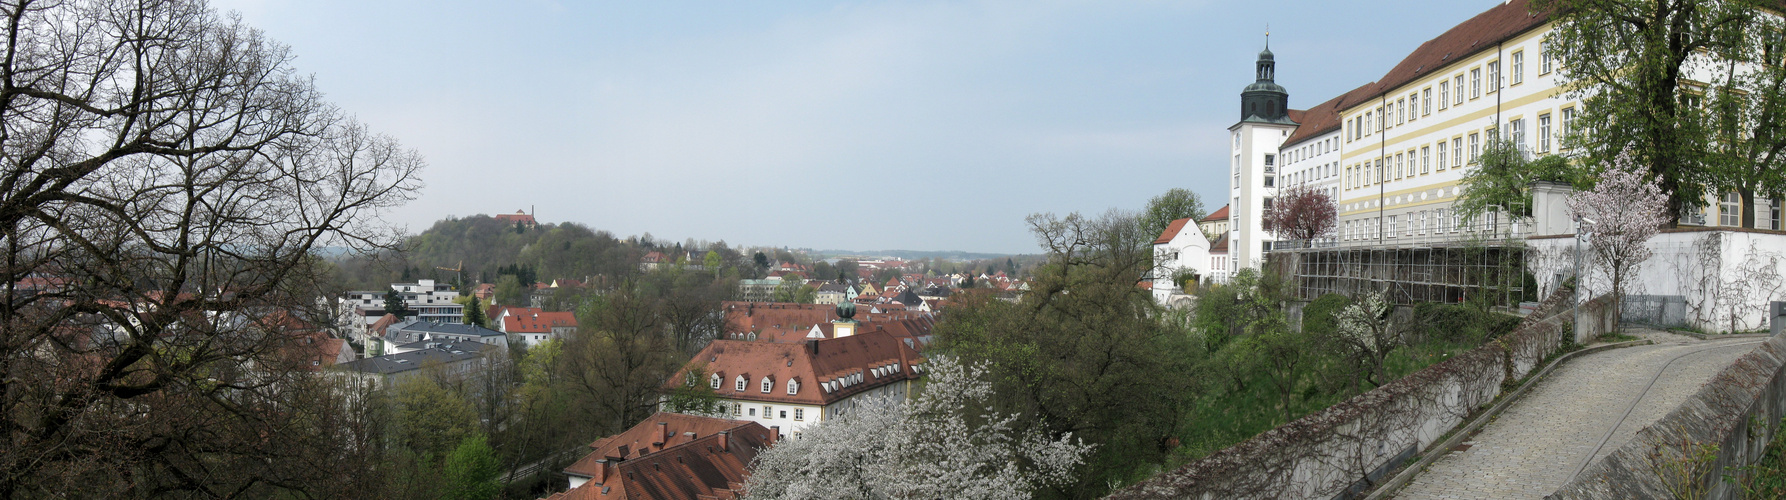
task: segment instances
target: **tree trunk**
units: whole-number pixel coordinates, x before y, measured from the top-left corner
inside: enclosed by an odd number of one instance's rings
[[[1754,190],[1749,187],[1744,187],[1737,190],[1741,199],[1741,216],[1740,227],[1747,228],[1756,228],[1754,217],[1755,211]]]

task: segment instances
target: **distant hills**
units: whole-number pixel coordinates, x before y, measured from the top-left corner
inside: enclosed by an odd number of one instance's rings
[[[953,261],[967,261],[1026,256],[1030,254],[1015,254],[981,253],[958,251],[887,250],[865,251],[826,249],[828,250],[807,250],[808,253],[816,256],[835,257],[848,256],[893,258],[903,260],[910,260],[940,258]]]

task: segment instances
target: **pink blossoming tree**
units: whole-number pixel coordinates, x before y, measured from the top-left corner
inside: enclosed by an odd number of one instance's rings
[[[1639,166],[1627,155],[1621,157],[1601,174],[1599,180],[1591,190],[1577,192],[1568,202],[1569,211],[1577,221],[1592,220],[1592,225],[1583,224],[1583,229],[1589,232],[1588,243],[1591,247],[1591,262],[1610,277],[1615,303],[1621,303],[1629,279],[1636,271],[1638,266],[1653,254],[1646,244],[1670,218],[1667,212],[1668,196],[1654,179],[1644,180],[1646,169]]]

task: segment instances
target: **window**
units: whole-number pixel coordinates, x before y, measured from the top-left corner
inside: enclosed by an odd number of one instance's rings
[[[1511,85],[1520,85],[1523,81],[1523,51],[1517,51],[1512,53],[1512,57],[1511,64],[1509,69],[1511,74],[1510,79]]]
[[[1445,211],[1443,208],[1434,210],[1435,228],[1434,234],[1441,234],[1446,232],[1448,219],[1446,218]]]
[[[1436,162],[1438,171],[1443,171],[1447,168],[1446,159],[1447,142],[1444,140],[1440,140],[1437,144]]]
[[[1364,115],[1364,124],[1365,122],[1364,136],[1368,137],[1372,132],[1371,128],[1372,120],[1372,111],[1367,111]]]
[[[1268,188],[1275,187],[1275,176],[1268,175],[1263,177],[1263,186]]]
[[[1418,213],[1419,216],[1418,233],[1422,235],[1426,234],[1428,221],[1429,212],[1423,210]]]
[[[1408,105],[1409,107],[1407,112],[1409,121],[1414,121],[1417,117],[1418,109],[1420,105],[1419,94],[1417,93],[1410,93],[1407,99]]]
[[[1432,111],[1432,89],[1430,88],[1423,89],[1421,102],[1422,116],[1430,115]]]
[[[1733,192],[1725,194],[1720,202],[1719,213],[1719,226],[1736,227],[1741,225],[1741,202],[1739,194]]]
[[[790,379],[787,383],[787,395],[794,395],[798,394],[799,384],[797,380]]]
[[[764,377],[761,382],[761,393],[767,393],[771,392],[773,383],[769,377]]]
[[[1501,77],[1499,61],[1492,61],[1487,64],[1487,77],[1488,93],[1492,93],[1501,88]]]
[[[1573,123],[1576,116],[1576,109],[1572,107],[1568,108],[1564,108],[1561,112],[1562,116],[1559,125],[1558,134],[1560,138],[1566,138],[1569,134],[1573,133]]]
[[[741,375],[736,378],[735,385],[735,391],[741,392],[746,390],[746,380],[744,376]]]
[[[1463,140],[1461,137],[1452,139],[1452,154],[1453,158],[1452,163],[1452,167],[1462,167],[1464,157]]]
[[[1397,118],[1396,124],[1406,123],[1406,99],[1398,99],[1395,106]]]
[[[1395,179],[1400,179],[1404,177],[1404,153],[1398,152],[1394,158],[1394,165],[1393,170]]]
[[[753,417],[757,416],[757,409],[753,407],[748,410],[749,416]]]
[[[1441,110],[1445,109],[1449,106],[1450,92],[1450,83],[1447,81],[1441,81],[1439,84],[1439,106]]]
[[[1523,152],[1527,150],[1527,144],[1525,139],[1524,130],[1523,119],[1515,119],[1508,122],[1508,138],[1516,151]]]
[[[1276,155],[1272,154],[1265,154],[1263,160],[1266,173],[1273,173],[1276,161]]]
[[[1377,109],[1377,122],[1375,126],[1375,131],[1380,132],[1386,129],[1389,123],[1388,117],[1388,113],[1382,106]]]
[[[1470,77],[1470,96],[1472,99],[1480,97],[1482,93],[1481,80],[1481,71],[1480,67],[1475,69],[1471,69],[1469,73]]]
[[[1547,74],[1552,71],[1553,59],[1550,48],[1550,42],[1547,40],[1540,43],[1541,56],[1540,69],[1540,74]]]
[[[1469,136],[1469,160],[1471,163],[1475,163],[1479,157],[1481,141],[1479,133],[1471,133]]]
[[[1544,114],[1539,116],[1538,122],[1537,139],[1537,151],[1541,153],[1546,153],[1550,151],[1551,133],[1551,114]]]
[[[763,407],[763,411],[762,415],[763,419],[771,419],[773,415],[772,412],[772,406],[765,405]]]
[[[1263,210],[1268,210],[1272,209],[1273,202],[1273,198],[1267,197],[1262,199]]]
[[[719,374],[715,373],[710,378],[710,387],[715,390],[719,389],[721,384],[722,378]]]
[[[1388,220],[1386,228],[1386,237],[1393,238],[1397,232],[1398,216],[1393,215],[1388,217]]]
[[[778,418],[786,419],[787,418],[787,414],[786,410],[783,410],[778,413]]]
[[[1777,230],[1782,230],[1782,204],[1786,199],[1778,198],[1773,198],[1770,203],[1771,211],[1771,219],[1770,229]]]
[[[794,409],[793,418],[796,421],[803,421],[803,417],[804,409],[798,408]]]
[[[1454,86],[1455,92],[1453,104],[1460,105],[1464,103],[1464,84],[1465,78],[1463,74],[1459,74],[1454,77]]]
[[[1430,173],[1430,147],[1423,146],[1421,149],[1420,174],[1424,175]]]

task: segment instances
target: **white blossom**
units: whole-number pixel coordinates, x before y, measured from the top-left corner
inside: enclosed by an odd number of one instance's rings
[[[990,411],[992,387],[982,380],[985,371],[979,367],[966,367],[947,357],[933,357],[926,365],[929,382],[917,399],[902,402],[892,398],[872,398],[843,414],[806,429],[801,438],[783,441],[758,456],[747,486],[747,499],[862,499],[911,498],[1026,499],[1036,487],[1065,484],[1072,480],[1071,474],[1092,448],[1067,435],[1055,441],[1039,435],[1017,433],[1014,427],[1017,418]]]

